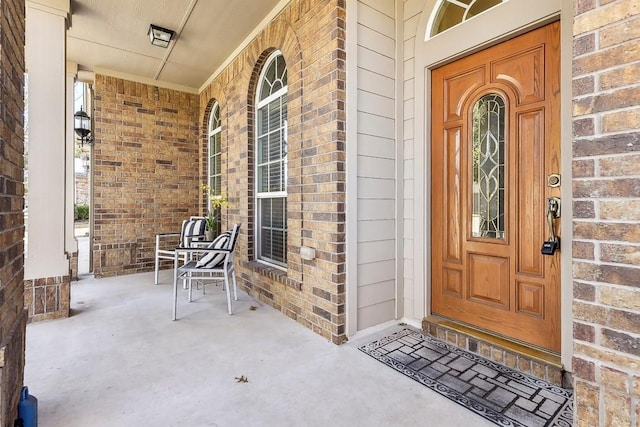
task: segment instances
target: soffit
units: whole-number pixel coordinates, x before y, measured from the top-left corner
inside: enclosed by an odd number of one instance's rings
[[[270,13],[287,2],[277,0],[71,0],[71,25],[67,33],[67,61],[77,63],[80,70],[95,71],[116,75],[125,75],[140,81],[154,81],[163,86],[179,86],[195,93]],[[147,33],[150,24],[155,24],[177,32],[169,48],[165,49],[151,45]]]

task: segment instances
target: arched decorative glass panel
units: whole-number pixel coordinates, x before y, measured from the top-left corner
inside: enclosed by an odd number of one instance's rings
[[[473,107],[472,120],[473,124],[472,137],[472,184],[473,188],[472,207],[472,237],[505,239],[505,157],[505,101],[500,95],[492,93],[485,95],[479,99]]]
[[[430,36],[434,36],[471,18],[476,15],[508,0],[441,0],[433,21]]]
[[[281,266],[286,266],[287,258],[287,95],[287,70],[285,60],[280,52],[274,52],[267,61],[258,85],[258,103],[256,107],[256,217],[257,243],[256,251],[258,259]]]
[[[208,184],[210,185],[212,192],[216,195],[221,195],[221,124],[219,104],[216,102],[213,107],[210,115],[208,127]]]

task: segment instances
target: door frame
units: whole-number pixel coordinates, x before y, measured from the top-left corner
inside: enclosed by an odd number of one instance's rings
[[[431,314],[431,253],[430,248],[431,210],[430,195],[431,183],[429,165],[431,161],[430,155],[431,133],[431,69],[448,63],[559,19],[561,23],[561,161],[563,211],[561,219],[562,246],[561,273],[561,360],[566,370],[571,370],[572,344],[572,254],[572,210],[571,175],[572,129],[571,125],[572,79],[570,70],[572,69],[573,0],[541,0],[534,2],[527,0],[509,0],[461,24],[431,38],[428,37],[433,10],[440,3],[435,0],[426,0],[416,33],[414,66],[415,134],[414,163],[414,192],[415,200],[413,214],[415,220],[414,265],[414,299],[420,307],[415,307],[415,313]],[[474,39],[469,38],[467,34],[474,34]]]

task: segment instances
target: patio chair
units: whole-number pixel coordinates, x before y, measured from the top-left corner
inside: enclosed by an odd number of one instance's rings
[[[223,281],[223,288],[226,292],[228,313],[232,315],[231,287],[233,287],[233,299],[237,301],[237,287],[234,262],[234,252],[240,229],[240,224],[236,223],[232,229],[221,234],[207,247],[199,247],[176,248],[174,259],[173,309],[172,321],[177,319],[177,284],[179,279],[185,281],[188,288],[188,301],[192,302],[192,282],[197,281],[206,286],[206,281]],[[178,265],[181,256],[187,256],[189,260],[182,266]]]
[[[206,220],[204,217],[193,216],[186,220],[182,221],[181,233],[161,233],[156,235],[155,252],[155,275],[154,284],[158,285],[159,277],[159,264],[161,259],[174,260],[176,246],[185,247],[190,247],[194,241],[199,241],[204,240],[205,236]],[[187,262],[186,254],[181,257],[183,264]]]

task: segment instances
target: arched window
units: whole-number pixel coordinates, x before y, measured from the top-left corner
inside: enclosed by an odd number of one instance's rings
[[[215,102],[210,114],[208,126],[208,185],[210,186],[212,195],[221,195],[221,125],[219,104]]]
[[[287,68],[282,54],[276,50],[268,59],[262,71],[257,89],[256,122],[256,193],[255,191],[257,240],[256,253],[258,259],[280,266],[286,266],[287,258],[287,99]]]
[[[435,9],[435,14],[433,15],[430,36],[434,36],[471,18],[474,16],[508,0],[440,0],[439,4]]]

